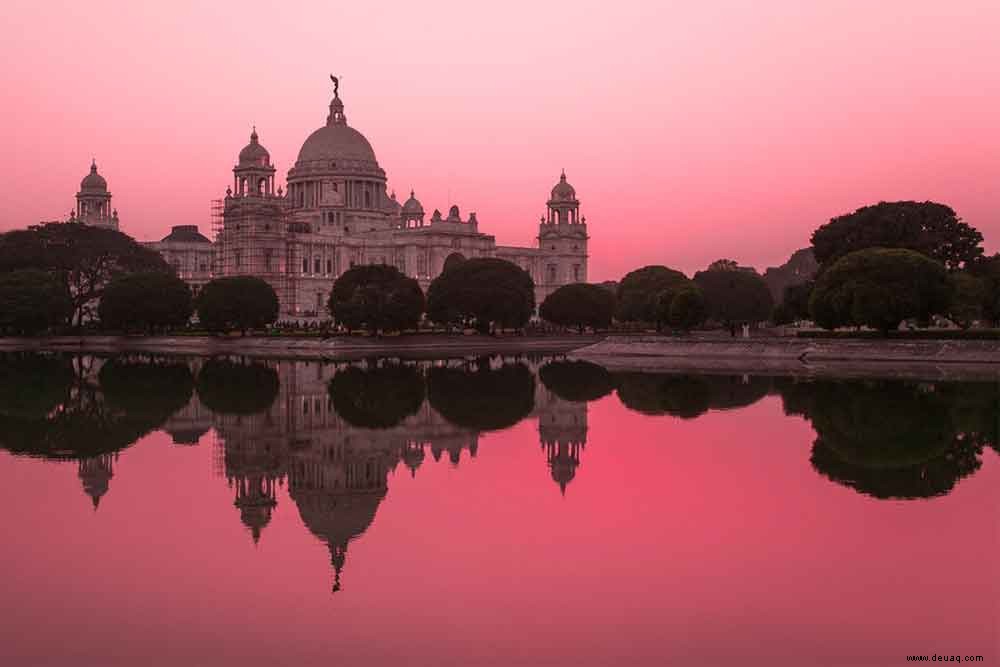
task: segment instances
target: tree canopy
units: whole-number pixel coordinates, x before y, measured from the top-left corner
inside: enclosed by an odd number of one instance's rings
[[[559,326],[576,327],[582,331],[586,327],[597,329],[609,327],[614,313],[615,303],[615,296],[606,289],[598,285],[583,283],[575,283],[560,287],[546,297],[538,310],[542,319]]]
[[[661,293],[658,304],[660,317],[668,322],[671,327],[688,331],[705,321],[707,310],[705,299],[701,290],[694,283],[675,292],[667,290]]]
[[[943,265],[911,250],[899,249],[871,248],[854,252],[839,259],[818,278],[810,299],[810,309],[814,321],[820,326],[830,329],[842,326],[868,326],[886,332],[897,327],[904,320],[910,318],[927,321],[933,313],[946,313],[953,289]]]
[[[98,311],[102,327],[119,330],[132,330],[137,329],[151,332],[160,328],[184,326],[192,315],[192,301],[190,289],[184,281],[174,275],[163,273],[140,272],[120,276],[112,280],[105,289]]]
[[[806,282],[793,284],[785,287],[781,303],[775,307],[772,318],[775,324],[786,324],[801,320],[805,320],[811,317],[809,309],[809,300],[815,283],[811,280]]]
[[[30,335],[42,332],[56,325],[66,322],[72,311],[73,306],[70,294],[64,282],[54,273],[40,270],[26,269],[0,273],[0,333],[5,332]]]
[[[534,284],[529,274],[513,263],[495,258],[472,258],[460,263],[439,276],[430,285],[427,295],[427,315],[432,321],[443,324],[473,324],[482,332],[489,331],[491,326],[522,328],[529,320],[535,309]]]
[[[627,274],[619,283],[617,289],[617,306],[616,317],[619,321],[655,323],[659,327],[663,322],[661,318],[665,314],[657,307],[663,299],[672,299],[671,295],[693,283],[681,272],[663,266],[653,265],[638,269]]]
[[[741,270],[710,269],[696,273],[693,280],[701,290],[705,300],[708,319],[726,323],[743,322],[756,322],[768,319],[773,312],[773,300],[766,283],[757,273],[751,270]]]
[[[390,330],[394,331],[415,328],[424,310],[425,302],[424,295],[415,279],[407,277],[394,266],[384,265],[363,265],[353,267],[338,277],[333,286],[328,302],[328,310],[335,321],[351,330],[364,329],[371,331]]]
[[[960,219],[949,206],[934,202],[897,201],[880,203],[860,208],[852,213],[839,216],[814,231],[811,241],[816,258],[825,269],[841,257],[856,251],[874,247],[910,249],[938,261],[951,270],[976,260],[983,253],[981,233]]]
[[[971,265],[968,269],[970,274],[982,281],[983,292],[982,311],[982,317],[994,325],[1000,324],[1000,253],[983,258]]]
[[[58,275],[70,293],[73,307],[72,321],[79,324],[91,316],[107,285],[117,276],[138,271],[170,273],[174,271],[157,252],[141,245],[127,235],[115,230],[76,223],[48,223],[29,228],[0,234],[0,273],[22,269],[46,270]]]
[[[237,276],[214,279],[205,285],[195,300],[195,305],[200,323],[210,331],[252,330],[261,328],[274,322],[277,318],[279,305],[277,296],[273,288],[265,281],[259,278],[250,276]]]

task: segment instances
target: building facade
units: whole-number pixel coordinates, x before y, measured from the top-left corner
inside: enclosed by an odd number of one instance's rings
[[[457,206],[451,206],[446,216],[436,209],[429,216],[413,191],[402,205],[387,189],[387,178],[368,139],[348,124],[343,102],[335,91],[325,124],[308,136],[286,178],[287,191],[275,187],[275,168],[255,129],[234,166],[232,185],[216,207],[215,274],[220,276],[251,275],[266,279],[278,294],[283,316],[301,317],[322,316],[334,280],[351,266],[363,264],[390,264],[417,280],[425,291],[442,271],[446,260],[455,253],[464,257],[497,257],[513,262],[530,273],[535,282],[537,304],[560,285],[587,281],[587,230],[576,193],[563,174],[551,192],[547,214],[540,221],[536,248],[498,246],[494,236],[481,231],[475,212],[464,218]]]
[[[211,278],[246,275],[264,278],[278,294],[281,318],[326,318],[326,305],[334,280],[353,265],[387,264],[416,279],[425,291],[450,257],[499,257],[528,271],[535,283],[537,304],[561,285],[588,281],[588,238],[586,220],[580,213],[580,203],[564,172],[552,189],[545,215],[540,219],[535,247],[497,246],[495,236],[482,232],[474,211],[465,216],[453,205],[445,216],[437,209],[428,214],[413,191],[402,205],[387,189],[387,178],[368,139],[348,124],[343,103],[336,88],[325,123],[307,137],[286,177],[287,191],[276,185],[276,169],[255,128],[237,158],[232,183],[221,200],[214,201],[211,240],[192,225],[175,226],[167,237],[144,245],[158,251],[197,292]],[[82,183],[72,221],[118,228],[117,211],[110,208],[111,196],[94,163]]]

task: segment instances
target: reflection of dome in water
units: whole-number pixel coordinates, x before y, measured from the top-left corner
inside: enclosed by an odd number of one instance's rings
[[[386,493],[385,488],[371,491],[339,492],[317,488],[301,489],[290,483],[290,495],[298,508],[302,522],[310,532],[328,546],[335,575],[333,592],[340,590],[340,579],[349,542],[363,534],[373,522],[379,505]]]
[[[84,491],[91,498],[95,511],[98,507],[101,499],[109,489],[109,483],[113,476],[113,465],[117,455],[108,453],[93,457],[81,459],[78,466],[78,475],[82,483]]]

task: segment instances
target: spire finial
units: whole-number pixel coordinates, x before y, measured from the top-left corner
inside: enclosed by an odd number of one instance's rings
[[[92,160],[91,171],[96,173],[97,169],[96,162],[96,158],[92,156]]]
[[[258,135],[256,131],[256,127],[254,123],[252,126],[252,131],[250,137],[251,143],[257,143],[258,141]]]
[[[561,171],[561,175],[560,179],[563,181],[566,181],[566,176],[564,167]]]

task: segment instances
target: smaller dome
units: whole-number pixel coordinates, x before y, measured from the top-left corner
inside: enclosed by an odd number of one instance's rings
[[[258,142],[258,136],[254,127],[250,136],[250,143],[241,150],[239,154],[239,166],[252,166],[256,165],[263,166],[269,166],[270,162],[269,152]]]
[[[459,209],[457,205],[452,205],[449,210],[447,221],[454,222],[461,222],[460,214]]]
[[[181,225],[177,226],[173,226],[170,234],[163,238],[160,242],[200,243],[211,244],[210,240],[199,232],[197,225]]]
[[[551,192],[551,199],[555,201],[560,201],[575,200],[576,196],[575,190],[567,181],[565,172],[563,172],[558,183],[553,188]]]
[[[404,214],[417,214],[422,215],[424,212],[422,205],[415,197],[413,189],[408,200],[403,205],[402,210]]]
[[[92,164],[89,174],[82,179],[81,184],[81,191],[88,191],[92,192],[96,191],[107,192],[107,181],[98,173],[95,159]]]

